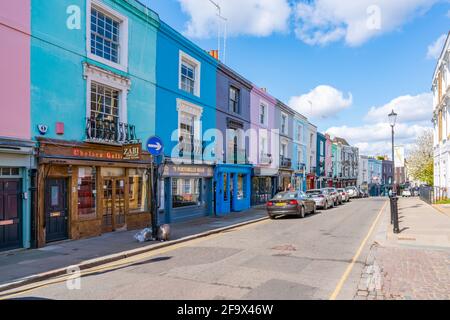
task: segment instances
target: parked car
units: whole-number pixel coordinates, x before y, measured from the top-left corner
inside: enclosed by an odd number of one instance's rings
[[[342,198],[342,201],[345,202],[349,202],[350,200],[349,194],[347,193],[345,189],[341,188],[338,188],[337,191],[341,194]]]
[[[403,197],[411,197],[412,195],[411,190],[409,189],[405,189],[404,191],[403,189],[402,196]]]
[[[355,198],[359,198],[360,196],[360,194],[358,190],[355,186],[349,186],[351,187],[347,187],[344,189],[348,192],[350,199]]]
[[[334,206],[334,202],[330,194],[325,190],[316,189],[314,190],[310,190],[306,192],[306,194],[310,199],[315,201],[316,207],[319,208],[326,210],[329,208]]]
[[[309,198],[304,192],[300,191],[296,191],[292,192],[281,192],[275,195],[274,198],[267,202],[267,211],[270,218],[273,219],[277,216],[282,215],[294,215],[299,217],[304,218],[307,214],[316,212],[316,205],[315,201]]]
[[[332,197],[334,202],[334,206],[342,205],[343,203],[342,195],[338,192],[336,188],[323,188],[326,190],[330,193]]]

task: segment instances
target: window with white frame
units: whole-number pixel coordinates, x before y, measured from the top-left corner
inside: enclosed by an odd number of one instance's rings
[[[297,128],[297,141],[301,143],[303,142],[303,134],[302,136],[303,127],[300,125],[298,125]]]
[[[281,133],[286,134],[287,134],[288,130],[288,118],[287,114],[283,113],[281,115]]]
[[[302,163],[303,165],[303,154],[301,149],[299,148],[297,151],[297,160],[299,167],[300,170],[301,168]]]
[[[266,126],[267,124],[267,118],[268,108],[267,104],[266,104],[262,102],[260,105],[260,116],[259,118],[260,124]]]
[[[86,108],[87,128],[87,139],[102,142],[113,142],[120,143],[125,141],[127,135],[122,130],[127,122],[127,96],[131,83],[129,79],[95,66],[85,63],[84,66],[84,77],[87,81],[87,104]]]
[[[230,86],[229,91],[229,108],[231,112],[236,113],[240,113],[240,90],[237,88],[233,86]]]
[[[179,75],[179,89],[189,93],[196,96],[200,96],[200,70],[201,66],[200,62],[180,50]]]
[[[196,155],[201,152],[201,119],[203,111],[203,108],[189,102],[179,99],[177,101],[179,142],[179,149],[188,154],[193,151]]]
[[[287,144],[283,142],[282,144],[281,142],[281,156],[284,158],[288,157],[287,156]]]
[[[88,17],[87,22],[87,45],[88,57],[124,71],[126,71],[128,64],[128,19],[124,16],[97,0],[87,0]]]
[[[260,136],[260,153],[261,157],[265,157],[267,154],[267,141],[266,137],[262,136]]]

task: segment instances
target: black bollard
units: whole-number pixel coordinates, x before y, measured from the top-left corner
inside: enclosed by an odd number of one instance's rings
[[[396,234],[400,233],[399,224],[398,206],[398,197],[395,196],[393,200],[394,207],[393,214],[393,226],[394,224],[393,232]]]

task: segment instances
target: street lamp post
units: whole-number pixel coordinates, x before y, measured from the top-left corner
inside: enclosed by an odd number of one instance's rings
[[[393,230],[396,234],[400,232],[399,228],[398,209],[398,205],[397,190],[395,178],[395,151],[394,144],[395,146],[394,135],[395,135],[394,128],[396,124],[397,118],[397,114],[396,114],[393,109],[392,112],[388,115],[389,119],[389,121],[392,131],[392,165],[394,177],[392,195],[390,202],[391,200],[391,221],[393,225]]]
[[[397,114],[396,114],[393,109],[392,112],[388,115],[389,119],[389,121],[392,131],[392,166],[393,174],[394,178],[392,182],[393,182],[393,187],[392,191],[393,195],[396,194],[397,191],[395,177],[395,162],[394,143],[394,134],[395,136],[394,128],[396,124],[397,118]]]

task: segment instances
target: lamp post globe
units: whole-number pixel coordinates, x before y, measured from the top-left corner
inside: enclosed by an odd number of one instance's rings
[[[397,117],[398,116],[394,111],[393,109],[392,112],[388,115],[390,126],[393,127],[396,125]]]

